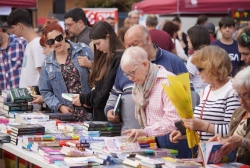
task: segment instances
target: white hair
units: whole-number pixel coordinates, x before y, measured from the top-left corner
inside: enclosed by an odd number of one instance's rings
[[[240,90],[241,88],[245,86],[249,91],[250,89],[250,66],[248,66],[246,67],[236,74],[236,75],[233,80],[233,86],[236,90]]]
[[[142,63],[144,61],[148,61],[148,55],[144,49],[140,47],[134,46],[136,47],[130,47],[126,49],[122,56],[121,60],[120,65],[122,69],[126,66],[129,65],[136,65]]]
[[[130,18],[132,14],[138,14],[139,15],[140,14],[138,10],[133,10],[128,13],[128,17]]]

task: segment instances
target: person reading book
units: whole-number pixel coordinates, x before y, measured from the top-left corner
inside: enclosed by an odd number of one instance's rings
[[[76,44],[65,39],[66,35],[62,28],[59,24],[57,20],[47,20],[44,26],[44,35],[46,39],[47,44],[51,46],[54,51],[49,54],[46,58],[42,66],[39,85],[39,89],[42,96],[45,102],[55,113],[59,112],[64,113],[74,113],[76,116],[76,120],[79,121],[92,120],[91,114],[87,112],[81,107],[73,107],[72,103],[61,96],[62,93],[68,93],[77,94],[86,93],[90,92],[91,88],[88,82],[88,69],[81,67],[78,63],[77,58],[84,53],[89,60],[93,60],[93,54],[89,47],[83,43]]]
[[[106,121],[107,119],[104,113],[104,108],[108,99],[111,90],[115,80],[117,69],[119,67],[122,54],[124,50],[124,47],[118,38],[113,29],[111,25],[105,21],[100,21],[95,24],[92,28],[89,35],[94,45],[94,62],[92,70],[89,79],[89,83],[95,88],[91,92],[87,93],[83,93],[79,95],[73,96],[72,104],[79,106],[83,105],[89,107],[93,107],[93,119],[96,121]]]
[[[233,95],[237,94],[233,88],[231,78],[230,76],[232,68],[231,61],[226,51],[221,48],[217,46],[207,46],[202,49],[196,52],[193,56],[191,61],[198,68],[198,73],[201,77],[203,81],[209,84],[205,89],[202,96],[202,101],[199,105],[195,107],[194,112],[194,118],[184,119],[182,120],[186,128],[193,130],[197,130],[201,141],[206,141],[210,138],[216,134],[220,134],[224,137],[228,132],[229,124],[234,110],[240,106],[239,99]],[[179,139],[183,139],[184,137],[179,130],[176,130],[171,133],[170,138],[171,142],[178,142]]]
[[[138,121],[142,129],[130,129],[121,133],[128,135],[128,139],[134,137],[132,141],[136,141],[138,137],[143,136],[162,136],[173,131],[175,129],[174,122],[179,121],[179,116],[178,116],[175,108],[165,93],[163,89],[162,84],[168,85],[169,83],[167,76],[169,75],[173,76],[173,74],[160,65],[154,64],[148,61],[148,56],[145,50],[140,47],[131,47],[126,49],[122,57],[121,62],[121,67],[124,72],[124,76],[135,83],[132,90],[132,97],[135,102],[135,117]]]
[[[229,133],[226,137],[222,138],[223,137],[219,134],[211,138],[209,141],[220,141],[224,144],[221,148],[220,151],[223,155],[229,153],[238,148],[237,155],[237,162],[238,162],[250,165],[250,131],[250,76],[250,67],[248,66],[237,73],[232,82],[234,88],[237,92],[234,97],[238,97],[240,99],[241,107],[237,108],[234,112],[232,116],[229,129]]]

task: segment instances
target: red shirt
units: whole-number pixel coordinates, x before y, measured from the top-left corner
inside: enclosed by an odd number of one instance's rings
[[[150,35],[153,43],[155,43],[161,48],[165,50],[170,51],[175,48],[175,45],[172,40],[170,35],[166,32],[161,30],[154,29],[150,29],[152,30],[149,30]]]

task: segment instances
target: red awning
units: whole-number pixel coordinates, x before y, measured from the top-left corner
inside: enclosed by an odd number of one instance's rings
[[[21,8],[36,8],[37,6],[37,0],[0,0],[0,6],[10,6],[16,8],[20,7]]]
[[[133,9],[136,9],[142,11],[142,13],[151,14],[166,14],[187,13],[226,13],[230,10],[250,10],[250,0],[191,0],[144,0],[144,1],[133,4]]]

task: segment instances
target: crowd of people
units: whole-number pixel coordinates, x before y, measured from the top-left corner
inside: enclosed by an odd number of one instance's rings
[[[118,35],[114,30],[114,18],[108,17],[106,21],[99,21],[90,28],[87,24],[87,18],[83,10],[75,7],[64,14],[65,30],[56,19],[52,18],[47,20],[45,24],[40,27],[38,33],[33,30],[30,13],[23,9],[19,8],[12,11],[7,19],[7,23],[0,22],[0,81],[2,90],[20,87],[39,86],[40,95],[33,95],[33,104],[45,104],[55,113],[72,113],[76,115],[77,121],[101,121],[122,122],[122,128],[121,133],[136,140],[139,136],[156,136],[157,142],[160,148],[178,149],[178,158],[191,158],[193,152],[189,149],[185,134],[175,127],[175,123],[180,121],[176,109],[163,89],[162,84],[169,85],[168,76],[174,76],[183,73],[189,73],[194,113],[194,118],[187,118],[182,120],[185,129],[197,130],[201,141],[220,141],[225,145],[220,149],[225,155],[238,147],[237,161],[249,164],[250,148],[250,64],[250,27],[240,28],[235,36],[235,21],[228,16],[221,18],[218,24],[222,37],[216,40],[214,36],[215,26],[208,22],[208,18],[204,15],[199,16],[195,25],[187,30],[187,34],[181,31],[181,21],[178,17],[164,23],[161,30],[157,29],[158,19],[156,15],[148,15],[145,26],[139,24],[139,11],[131,11],[124,22],[124,27],[118,29]],[[119,94],[123,95],[118,115],[114,115],[114,110]],[[61,93],[70,93],[74,94],[72,102],[62,98]]]

